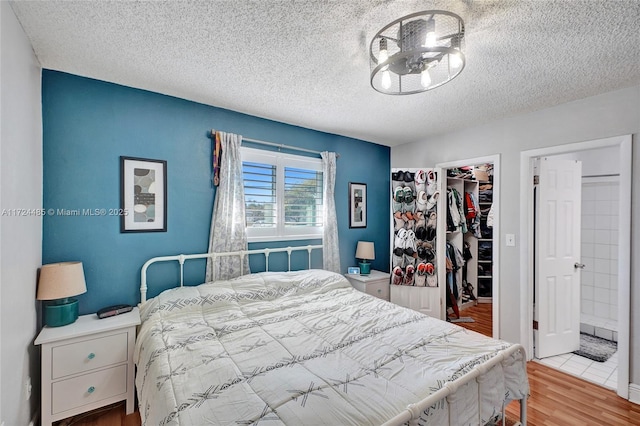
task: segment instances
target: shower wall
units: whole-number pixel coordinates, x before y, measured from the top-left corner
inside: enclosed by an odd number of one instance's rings
[[[585,265],[582,275],[581,298],[581,322],[584,328],[591,326],[611,331],[606,332],[594,330],[591,334],[605,334],[605,338],[613,339],[613,332],[617,332],[618,302],[618,208],[619,186],[618,177],[594,177],[592,178],[583,178],[582,189],[582,261]]]

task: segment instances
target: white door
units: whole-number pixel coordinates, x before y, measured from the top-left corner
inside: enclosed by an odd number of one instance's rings
[[[535,341],[535,357],[540,358],[567,353],[579,349],[580,331],[580,274],[582,265],[580,260],[581,202],[581,162],[577,161],[541,158],[538,169],[539,181],[536,193],[536,206],[535,301],[534,320],[537,320],[538,328]]]

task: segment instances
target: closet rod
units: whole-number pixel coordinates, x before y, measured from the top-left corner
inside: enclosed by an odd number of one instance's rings
[[[242,137],[242,140],[253,143],[271,146],[277,147],[281,149],[285,149],[294,150],[311,153],[319,155],[322,153],[319,151],[308,149],[293,146],[277,143],[271,142],[255,139]],[[215,131],[211,131],[211,137],[215,137]],[[336,157],[337,159],[340,155],[336,152]]]
[[[621,175],[619,174],[601,174],[597,175],[583,175],[582,178],[587,178],[604,177],[618,177]]]

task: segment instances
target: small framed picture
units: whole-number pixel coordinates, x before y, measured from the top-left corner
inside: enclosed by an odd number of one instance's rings
[[[167,162],[163,160],[155,160],[121,156],[121,211],[125,213],[121,215],[121,227],[120,232],[167,232],[167,181],[166,170]]]
[[[360,268],[358,267],[348,267],[348,274],[360,274]]]
[[[367,224],[367,209],[366,188],[366,184],[362,183],[349,183],[349,228],[366,228]]]

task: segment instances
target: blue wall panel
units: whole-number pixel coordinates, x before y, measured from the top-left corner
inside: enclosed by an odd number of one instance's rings
[[[211,183],[211,140],[208,132],[213,128],[253,138],[311,149],[339,152],[336,182],[336,200],[342,269],[355,265],[355,248],[358,240],[375,241],[376,251],[375,269],[389,271],[389,195],[390,149],[386,147],[346,137],[320,132],[150,92],[49,70],[43,70],[43,101],[44,209],[55,209],[56,214],[45,216],[43,224],[43,263],[73,260],[81,260],[84,265],[88,291],[79,297],[81,314],[93,312],[106,305],[121,303],[136,304],[139,300],[139,276],[141,267],[150,257],[173,254],[206,252],[208,244],[210,222],[215,190]],[[120,156],[167,160],[168,202],[168,232],[138,233],[120,233],[119,216],[66,216],[58,213],[58,209],[118,209],[120,196]],[[368,184],[368,228],[351,230],[348,225],[348,182],[361,182]],[[176,267],[156,266],[149,271],[150,279],[159,283],[149,291],[151,296],[179,280]],[[186,266],[185,281],[189,284],[198,284],[204,280],[204,261]],[[294,242],[290,245],[317,243],[317,241]],[[254,243],[251,249],[269,245]],[[270,246],[288,245],[276,242]]]

